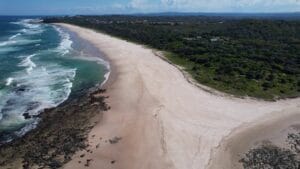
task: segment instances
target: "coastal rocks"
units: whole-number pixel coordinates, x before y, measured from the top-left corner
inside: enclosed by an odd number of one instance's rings
[[[245,155],[240,161],[243,165],[244,169],[277,169],[299,169],[300,167],[300,153],[299,149],[300,145],[300,133],[290,133],[288,136],[287,141],[291,148],[290,149],[278,147],[279,146],[272,145],[272,143],[264,144],[262,146],[249,150]]]
[[[23,113],[24,118],[27,119],[36,118],[39,116],[37,115],[32,115],[29,113],[36,109],[42,104],[38,102],[30,102],[27,106],[25,113]]]
[[[33,117],[28,113],[24,113],[23,115],[25,119],[29,119]]]
[[[240,161],[244,164],[243,165],[244,169],[266,169],[270,168],[289,169],[298,169],[299,167],[299,161],[297,161],[296,156],[297,155],[293,154],[290,150],[280,148],[276,146],[270,145],[264,145],[264,146],[250,150],[246,155],[247,156]]]
[[[29,103],[28,104],[25,112],[29,112],[37,108],[42,104],[38,102],[31,102]]]
[[[54,160],[50,162],[49,165],[50,168],[59,168],[63,165],[62,164],[61,162],[57,160]]]
[[[24,113],[23,116],[25,120],[31,119],[34,118],[38,118],[41,116],[37,115],[32,115],[29,113]]]
[[[69,100],[56,108],[46,110],[39,115],[40,121],[36,129],[32,130],[23,137],[15,140],[14,141],[0,147],[0,168],[8,168],[12,165],[17,165],[15,161],[20,161],[19,168],[29,169],[34,168],[49,168],[53,169],[60,168],[62,165],[70,160],[74,153],[80,150],[86,149],[88,146],[87,140],[89,131],[93,128],[94,123],[89,120],[96,115],[101,115],[102,112],[108,109],[108,105],[104,102],[106,97],[104,95],[105,90],[96,88],[80,96],[78,99]],[[28,112],[23,114],[24,118],[27,119],[37,117],[30,114],[30,108],[34,108],[37,104],[33,103],[28,108]],[[89,166],[92,160],[86,161],[85,165]],[[22,87],[19,92],[23,91]]]
[[[19,86],[14,89],[14,92],[18,95],[20,95],[27,91],[29,91],[29,88],[27,86],[23,85]]]

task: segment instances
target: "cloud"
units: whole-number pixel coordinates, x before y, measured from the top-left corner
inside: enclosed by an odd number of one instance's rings
[[[284,11],[289,12],[300,11],[300,0],[161,0],[157,1],[143,0],[131,0],[129,5],[132,9],[148,11],[175,11],[198,12],[280,12]]]
[[[131,3],[130,1],[127,7],[132,9],[145,10],[152,10],[158,7],[157,5],[158,5],[157,3],[153,3],[153,1],[149,0],[131,0]]]
[[[126,3],[118,1],[109,5],[104,4],[100,6],[89,7],[80,7],[77,9],[71,10],[75,13],[80,13],[84,14],[97,13],[111,14],[112,13],[116,14],[125,13],[140,13],[163,12],[295,12],[300,11],[300,0],[131,0]]]

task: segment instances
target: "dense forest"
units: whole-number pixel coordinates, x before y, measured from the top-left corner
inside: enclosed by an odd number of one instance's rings
[[[65,17],[45,18],[45,23],[60,22],[69,23],[90,28],[115,36],[128,40],[144,44],[149,46],[166,52],[166,56],[173,62],[182,66],[199,82],[225,92],[242,96],[248,96],[266,99],[274,99],[292,97],[296,97],[300,95],[300,20],[244,19],[234,19],[219,17],[197,16],[127,16],[115,15],[113,16],[81,16]]]

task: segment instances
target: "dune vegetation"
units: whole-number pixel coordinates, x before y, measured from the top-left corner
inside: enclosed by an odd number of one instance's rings
[[[238,19],[218,17],[190,16],[162,16],[158,17],[154,16],[76,16],[72,17],[47,18],[44,22],[62,22],[69,23],[93,29],[128,40],[146,45],[156,49],[168,52],[167,57],[176,64],[183,66],[197,81],[203,84],[228,93],[240,96],[248,96],[271,100],[282,98],[295,97],[299,96],[300,88],[300,21],[292,20],[252,19]]]

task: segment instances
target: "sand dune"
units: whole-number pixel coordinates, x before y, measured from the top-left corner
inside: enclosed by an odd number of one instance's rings
[[[87,29],[65,24],[59,24],[75,32],[81,37],[91,42],[104,53],[112,65],[112,75],[106,85],[109,105],[112,109],[104,113],[104,117],[94,128],[90,134],[89,141],[93,145],[89,148],[92,153],[82,152],[77,153],[72,161],[65,166],[66,169],[84,168],[87,159],[91,159],[89,168],[94,169],[172,169],[188,169],[227,168],[232,165],[230,156],[226,152],[230,151],[222,146],[227,141],[235,137],[242,131],[250,131],[250,127],[271,121],[277,118],[284,118],[300,114],[300,99],[285,100],[274,102],[261,101],[250,99],[242,99],[226,96],[221,96],[209,93],[188,82],[180,70],[155,55],[151,49]],[[250,138],[240,136],[238,143],[247,145]],[[221,158],[224,152],[227,158]],[[121,140],[112,138],[120,136]],[[252,134],[260,130],[256,128]],[[81,158],[82,153],[86,155]]]

